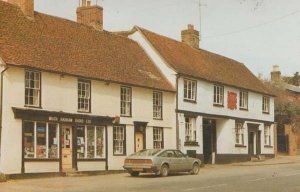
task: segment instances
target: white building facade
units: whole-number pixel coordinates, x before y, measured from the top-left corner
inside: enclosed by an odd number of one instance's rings
[[[0,25],[1,97],[1,125],[0,172],[5,174],[54,173],[85,171],[123,170],[123,162],[125,157],[137,151],[148,148],[176,148],[176,140],[175,90],[164,77],[141,48],[132,40],[105,32],[74,22],[34,12],[34,19],[23,15],[21,10],[15,5],[0,1]],[[85,9],[95,9],[93,5]],[[43,28],[43,34],[38,30]],[[21,22],[22,26],[17,25]]]
[[[251,74],[243,65],[228,59],[205,51],[193,46],[198,43],[192,43],[188,45],[143,29],[139,27],[135,27],[128,36],[131,39],[135,40],[147,53],[152,59],[156,65],[177,90],[176,102],[177,120],[177,147],[190,156],[202,159],[204,163],[228,163],[237,161],[246,161],[253,157],[274,157],[274,97],[270,92],[264,91],[264,87],[260,81]],[[249,82],[259,85],[259,88],[242,84],[234,84],[242,78],[249,78]],[[193,27],[189,25],[188,33],[192,33],[191,41],[199,41],[199,37]],[[222,68],[219,73],[203,75],[201,71],[214,70],[218,68]],[[228,73],[236,79],[231,80],[230,77],[222,77],[222,73]],[[228,66],[222,66],[222,62],[229,63]],[[239,69],[243,72],[237,75]],[[200,71],[197,75],[199,65]],[[231,68],[236,68],[236,72]]]

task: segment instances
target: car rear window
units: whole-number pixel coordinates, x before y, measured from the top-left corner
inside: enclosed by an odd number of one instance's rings
[[[162,150],[158,149],[153,149],[149,150],[142,150],[131,155],[132,156],[153,156],[160,152]]]

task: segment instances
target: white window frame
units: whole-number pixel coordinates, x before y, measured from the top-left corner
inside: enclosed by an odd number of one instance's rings
[[[91,112],[91,82],[90,80],[78,79],[78,111],[81,112]]]
[[[239,106],[240,109],[248,110],[248,92],[246,91],[240,91]]]
[[[195,118],[189,117],[185,117],[185,142],[196,142],[196,135],[195,122]]]
[[[88,125],[84,126],[80,126],[84,128],[84,151],[84,157],[82,158],[78,158],[79,160],[82,159],[101,159],[106,157],[105,150],[105,142],[106,144],[105,137],[105,127],[103,126],[93,126]],[[88,158],[87,156],[88,152],[88,134],[87,136],[88,131],[88,127],[93,128],[94,136],[94,146],[93,144],[94,150],[94,156],[92,158]],[[100,157],[97,156],[97,132],[97,128],[99,128],[103,129],[103,139],[102,144],[103,142],[103,147],[104,151],[102,156]]]
[[[263,96],[262,101],[262,112],[265,113],[270,113],[270,97],[267,96]]]
[[[162,149],[164,147],[163,144],[163,128],[159,127],[153,127],[153,149]]]
[[[224,86],[218,85],[214,85],[214,97],[213,101],[214,105],[216,105],[223,106],[224,104]]]
[[[121,116],[131,116],[132,114],[132,89],[131,87],[121,86],[120,91],[120,112]]]
[[[34,157],[25,157],[24,155],[24,159],[37,159],[37,125],[38,123],[42,123],[46,125],[46,157],[38,158],[39,159],[50,159],[49,156],[49,124],[53,124],[56,125],[56,130],[57,148],[57,153],[56,158],[50,158],[53,159],[59,159],[60,149],[59,128],[59,124],[50,122],[32,121],[23,121],[25,122],[29,122],[34,123],[34,130],[33,141],[34,153]],[[25,135],[22,136],[25,137]],[[23,150],[25,150],[24,147]],[[25,156],[25,151],[24,154]]]
[[[244,145],[244,129],[243,125],[245,125],[241,122],[236,122],[235,125],[235,143],[238,145]]]
[[[40,99],[41,91],[41,72],[37,71],[29,70],[25,70],[25,106],[32,107],[40,107],[41,105],[41,97]],[[30,102],[30,98],[32,98],[32,103]],[[33,78],[31,78],[32,76],[33,74]],[[31,86],[32,84],[33,82],[33,86]],[[32,91],[32,95],[31,93]]]
[[[113,127],[113,155],[125,155],[126,153],[126,139],[125,141],[126,135],[126,130],[125,126],[121,125],[118,125]]]
[[[271,135],[271,126],[269,125],[265,125],[264,128],[264,144],[267,146],[271,146],[272,142]]]
[[[196,80],[184,79],[184,100],[189,101],[196,101],[196,96],[197,86],[197,82]]]
[[[163,117],[163,93],[161,92],[153,91],[153,118],[156,119],[162,119]]]

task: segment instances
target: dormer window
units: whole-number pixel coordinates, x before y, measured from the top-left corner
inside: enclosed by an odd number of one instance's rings
[[[194,80],[184,79],[184,100],[187,101],[192,101],[196,102],[196,96],[197,82]]]

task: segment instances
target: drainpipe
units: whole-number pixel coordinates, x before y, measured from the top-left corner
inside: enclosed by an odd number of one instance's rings
[[[0,86],[1,91],[0,98],[0,157],[1,155],[1,144],[2,138],[1,140],[2,136],[2,122],[3,106],[3,75],[4,73],[8,68],[6,65],[5,68],[2,70],[0,76],[1,74],[1,86],[0,84],[1,88]],[[1,62],[1,57],[0,60]]]
[[[179,151],[179,129],[178,114],[178,82],[179,76],[177,73],[176,78],[176,107],[175,111],[176,115],[176,147]]]

